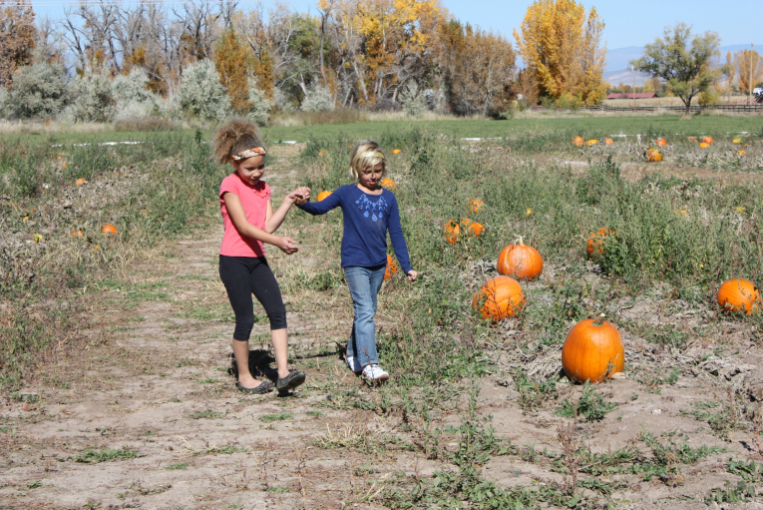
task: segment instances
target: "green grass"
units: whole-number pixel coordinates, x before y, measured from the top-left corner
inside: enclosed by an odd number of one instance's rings
[[[269,422],[289,420],[293,418],[293,413],[276,413],[274,414],[266,414],[259,417],[260,420],[264,422]]]
[[[75,462],[88,463],[94,463],[107,462],[119,460],[124,460],[136,458],[142,456],[140,453],[127,449],[113,449],[107,448],[102,450],[90,449],[84,451],[75,457]]]

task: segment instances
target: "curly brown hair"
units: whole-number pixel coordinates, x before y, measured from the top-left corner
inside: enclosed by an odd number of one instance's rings
[[[215,131],[213,138],[215,159],[218,163],[223,164],[231,162],[233,156],[250,149],[257,147],[264,148],[264,146],[258,135],[258,130],[256,125],[252,122],[246,119],[232,119]]]

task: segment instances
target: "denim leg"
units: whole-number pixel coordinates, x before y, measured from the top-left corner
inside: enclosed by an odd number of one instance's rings
[[[377,295],[383,281],[385,266],[379,268],[345,267],[345,275],[353,301],[354,313],[353,328],[347,350],[347,356],[357,356],[362,367],[372,364],[378,364],[378,357],[376,349],[374,316],[376,311]]]

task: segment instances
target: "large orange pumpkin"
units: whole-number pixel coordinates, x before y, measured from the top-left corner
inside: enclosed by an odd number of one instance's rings
[[[495,323],[505,318],[513,316],[520,312],[524,306],[525,302],[525,297],[519,282],[512,278],[505,276],[500,276],[487,281],[473,297],[472,306],[474,310],[478,310],[483,319],[490,319]]]
[[[581,137],[580,136],[576,136],[573,140],[573,144],[579,147],[584,145],[585,144],[585,140]]]
[[[332,192],[330,191],[323,191],[319,193],[317,197],[317,201],[320,202],[332,194]]]
[[[468,218],[462,218],[459,224],[456,220],[451,220],[444,226],[445,237],[446,241],[451,244],[456,244],[463,236],[468,235],[475,237],[481,236],[484,231],[484,227],[483,225]]]
[[[603,254],[603,247],[605,239],[606,238],[611,235],[615,235],[615,231],[602,227],[598,231],[591,234],[587,243],[587,254],[592,258]]]
[[[667,141],[663,138],[658,138],[655,142],[655,144],[659,146],[666,147],[667,145]]]
[[[107,224],[102,227],[102,233],[105,235],[110,236],[117,235],[117,231],[116,227],[110,224]]]
[[[396,184],[394,180],[390,178],[385,178],[380,182],[381,186],[391,191],[395,191],[396,189]]]
[[[391,279],[393,274],[397,273],[398,269],[396,264],[393,258],[388,254],[387,257],[387,261],[384,278],[385,281]]]
[[[732,312],[739,312],[743,311],[749,315],[754,312],[758,312],[761,305],[761,298],[759,290],[755,287],[753,283],[744,279],[732,279],[723,283],[718,290],[717,297],[718,303],[726,310]]]
[[[589,381],[593,383],[598,383],[618,372],[622,372],[624,368],[624,350],[620,333],[611,323],[604,321],[604,314],[596,319],[587,319],[580,322],[573,327],[568,334],[563,346],[562,357],[562,365],[567,376],[575,382],[582,382]]]
[[[534,248],[523,243],[520,237],[515,243],[507,246],[499,253],[497,264],[498,272],[503,275],[511,276],[520,280],[531,280],[539,277],[542,272],[543,266],[543,259],[539,252]]]
[[[470,206],[470,210],[474,213],[479,213],[481,207],[484,206],[484,202],[478,199],[473,199],[469,201]]]

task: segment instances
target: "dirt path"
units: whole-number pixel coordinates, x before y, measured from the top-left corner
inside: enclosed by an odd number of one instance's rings
[[[302,272],[330,264],[319,230],[297,230],[288,220],[283,232],[300,240],[304,251],[290,260],[270,248],[271,261],[284,289],[289,316],[291,352],[298,368],[307,371],[309,381],[291,397],[246,396],[236,391],[231,366],[231,311],[216,269],[221,232],[219,226],[199,231],[152,252],[123,278],[104,283],[93,310],[98,328],[84,332],[91,342],[47,370],[40,383],[7,400],[2,407],[0,508],[26,509],[137,508],[151,509],[378,508],[379,493],[392,482],[411,476],[424,477],[451,465],[410,447],[417,435],[404,416],[381,416],[372,410],[342,410],[341,399],[350,392],[361,393],[371,403],[377,393],[367,388],[345,368],[336,351],[352,321],[345,288],[293,291]],[[686,434],[690,445],[722,445],[732,452],[745,452],[739,437],[723,442],[711,433],[706,424],[680,411],[706,399],[722,400],[710,367],[651,392],[629,377],[606,386],[607,398],[621,405],[604,422],[574,426],[575,441],[603,453],[635,443],[642,431]],[[496,368],[480,381],[479,415],[492,415],[497,436],[528,449],[520,456],[496,456],[485,465],[483,475],[503,487],[531,486],[564,479],[539,452],[560,449],[559,418],[549,411],[523,411],[517,404],[520,396],[508,374],[516,365],[514,332],[502,330],[488,351]],[[708,489],[733,479],[718,462],[728,454],[708,456],[671,485],[657,480],[619,485],[615,496],[620,508],[707,508],[701,499]],[[657,368],[666,376],[680,354],[653,348],[638,338],[625,335],[626,349],[635,366]],[[728,376],[728,381],[761,365],[759,351],[740,331],[725,332],[740,337],[730,361],[744,367]],[[261,320],[255,326],[251,345],[266,367],[269,342],[269,326]],[[274,172],[267,179],[278,198],[296,182],[297,175]],[[633,320],[654,312],[665,303],[655,300],[624,308]],[[522,361],[527,370],[558,364],[556,351]],[[459,409],[438,416],[438,427],[459,423]],[[703,356],[715,346],[698,345],[683,356]],[[666,314],[667,319],[689,313],[680,309]],[[458,446],[451,442],[442,446],[452,451]],[[282,148],[281,158],[294,154]]]

